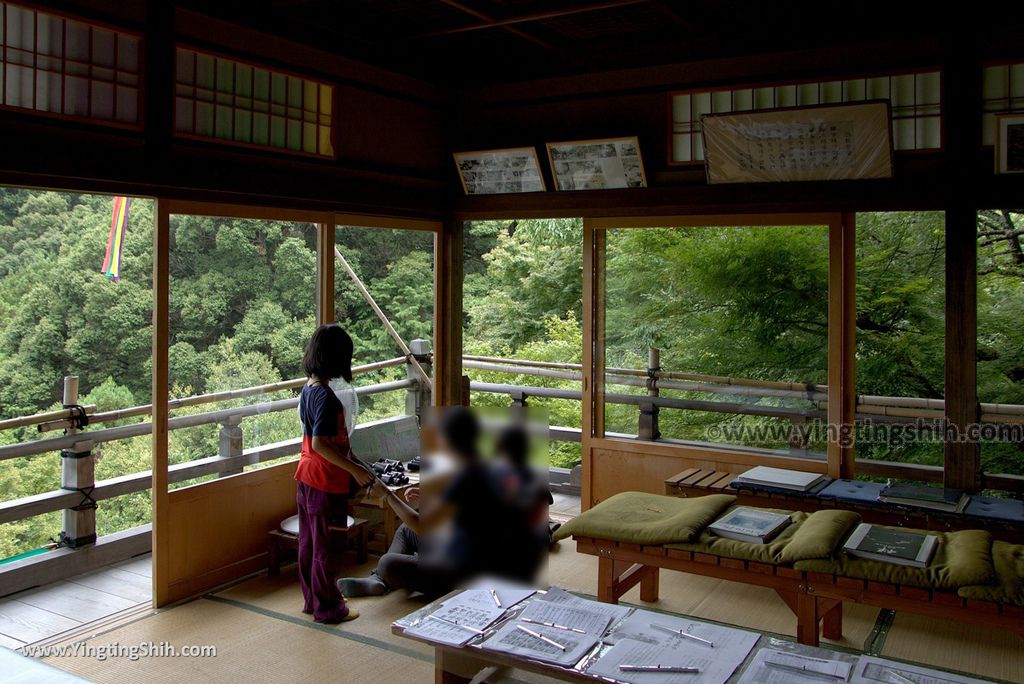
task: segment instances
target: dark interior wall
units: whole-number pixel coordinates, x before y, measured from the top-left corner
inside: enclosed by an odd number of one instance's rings
[[[992,35],[982,46],[960,36],[784,52],[740,59],[725,59],[462,90],[457,96],[456,120],[451,137],[455,151],[536,145],[550,192],[519,196],[457,197],[456,210],[462,217],[869,210],[871,209],[944,209],[951,197],[970,198],[980,206],[1021,203],[1024,188],[1018,177],[993,177],[991,148],[980,148],[980,91],[975,97],[970,88],[979,85],[982,62],[1001,49],[1007,40]],[[941,152],[896,153],[895,178],[889,180],[735,186],[707,186],[702,166],[670,164],[670,92],[715,87],[941,68],[944,73],[945,145]],[[639,136],[649,189],[554,193],[544,143],[605,137]],[[977,75],[978,83],[964,83],[959,74]],[[457,183],[454,165],[449,162],[450,183]]]
[[[129,131],[50,118],[10,109],[0,111],[5,141],[0,161],[0,183],[124,193],[173,196],[207,200],[432,217],[446,212],[444,116],[446,94],[431,84],[291,42],[181,10],[162,19],[138,11],[147,3],[125,3],[124,11],[102,0],[61,8],[85,18],[112,23],[145,33],[147,106],[145,131]],[[172,134],[169,115],[172,88],[173,48],[175,41],[336,83],[335,147],[338,159],[322,159],[178,138]]]

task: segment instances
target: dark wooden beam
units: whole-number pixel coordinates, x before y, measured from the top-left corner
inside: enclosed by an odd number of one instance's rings
[[[482,19],[481,23],[430,32],[422,35],[429,36],[448,35],[497,28],[503,28],[519,24],[532,23],[569,16],[606,10],[641,4],[646,4],[652,0],[609,0],[605,2],[588,5],[545,11],[503,19],[486,19],[474,10],[472,13]],[[459,3],[442,0],[446,4],[464,10],[468,9]]]
[[[542,47],[549,50],[561,52],[561,49],[532,35],[512,26],[502,26],[503,30]],[[444,4],[459,10],[485,22],[492,22],[497,21],[492,17],[458,1],[454,0],[441,0]]]

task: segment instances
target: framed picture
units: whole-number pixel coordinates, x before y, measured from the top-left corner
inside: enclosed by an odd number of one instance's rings
[[[996,114],[995,160],[996,164],[995,173],[1002,174],[1024,173],[1024,113],[1019,114]]]
[[[547,143],[547,151],[556,187],[560,191],[631,188],[647,187],[647,182],[637,137],[627,137],[551,143]]]
[[[453,153],[465,195],[480,195],[543,192],[546,188],[540,169],[538,156],[534,147],[491,150]]]
[[[885,100],[707,115],[701,117],[708,182],[712,184],[892,178],[893,172],[893,152],[890,102]]]

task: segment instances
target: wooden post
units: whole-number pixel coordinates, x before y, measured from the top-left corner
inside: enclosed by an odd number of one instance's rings
[[[92,452],[93,442],[85,440],[61,451],[61,489],[74,490],[82,492],[82,499],[76,506],[64,510],[62,515],[63,527],[60,537],[62,544],[74,548],[96,543],[96,504],[91,496],[94,485],[95,460]],[[66,376],[64,380],[63,393],[63,402],[64,407],[78,406],[79,392],[78,376]],[[71,435],[77,434],[78,430],[73,417],[64,434]]]
[[[233,417],[222,423],[219,433],[218,456],[223,459],[227,459],[241,456],[243,452],[243,432],[240,424],[241,418]],[[240,464],[222,472],[218,476],[223,477],[243,473],[244,465]]]
[[[581,509],[585,511],[593,505],[593,480],[592,439],[604,437],[604,314],[605,229],[594,227],[592,220],[585,218],[583,236],[583,273],[582,294],[583,323],[581,447]]]
[[[406,396],[406,415],[415,416],[422,418],[422,408],[431,406],[431,389],[421,382],[418,374],[410,363],[407,367],[407,377],[417,383],[415,386],[408,389]],[[430,342],[418,338],[410,341],[410,351],[419,362],[422,369],[429,374],[433,372],[430,354]]]
[[[978,423],[977,376],[976,367],[977,333],[977,265],[976,211],[964,208],[957,208],[946,211],[945,352],[945,414],[948,430],[954,438],[944,441],[944,486],[974,492],[980,488],[981,465],[980,460],[980,446],[977,441],[968,441],[957,438],[967,434],[968,426]]]
[[[855,375],[856,277],[855,214],[845,213],[835,217],[829,224],[828,362],[828,434],[827,449],[828,475],[835,478],[853,478],[855,454],[854,438],[856,398]]]
[[[642,403],[640,409],[638,428],[638,439],[651,441],[656,440],[660,437],[659,423],[659,407],[653,403]],[[660,393],[657,384],[657,374],[660,369],[660,350],[652,347],[649,352],[647,387],[649,397],[658,397]]]
[[[152,464],[153,604],[157,609],[168,603],[170,594],[170,542],[168,474],[168,365],[169,299],[169,257],[170,231],[168,205],[163,201],[157,199],[154,208],[153,252],[153,326],[152,375]]]
[[[977,336],[977,211],[977,200],[971,192],[950,192],[945,210],[945,355],[944,382],[946,427],[953,438],[944,441],[944,486],[977,492],[981,483],[980,444],[962,440],[969,426],[978,422],[979,415],[976,366]],[[978,41],[965,41],[959,45],[950,45],[944,60],[943,81],[946,103],[944,128],[947,166],[953,171],[955,188],[965,188],[975,181],[983,160],[979,158],[978,133],[981,129],[982,111],[976,104],[982,98],[983,59]]]
[[[335,263],[334,259],[335,239],[335,226],[333,216],[328,215],[323,222],[316,225],[317,233],[316,312],[318,324],[332,323],[336,320],[335,311]]]
[[[436,406],[454,406],[468,403],[468,392],[463,392],[462,354],[464,226],[462,221],[444,222],[439,232],[435,233],[435,253],[434,376],[435,385],[432,400]]]

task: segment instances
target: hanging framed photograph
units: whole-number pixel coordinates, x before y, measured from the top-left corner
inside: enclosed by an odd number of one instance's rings
[[[538,156],[535,148],[531,147],[453,153],[465,195],[480,195],[543,192],[546,188],[540,169]]]
[[[708,180],[710,184],[807,181],[892,178],[893,173],[893,151],[890,103],[886,100],[705,115],[701,119]]]
[[[647,186],[638,137],[627,137],[551,143],[547,144],[548,155],[557,191],[630,188],[638,188]]]
[[[996,164],[995,173],[1000,174],[1007,174],[1024,173],[1024,113],[1019,114],[996,114],[995,160]]]

